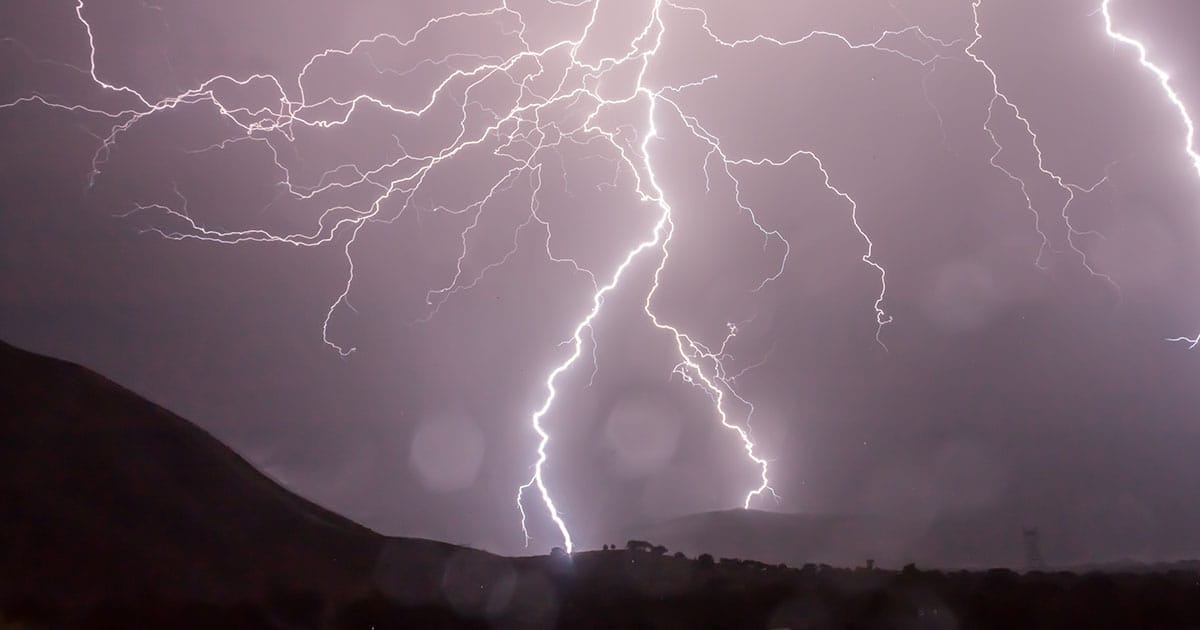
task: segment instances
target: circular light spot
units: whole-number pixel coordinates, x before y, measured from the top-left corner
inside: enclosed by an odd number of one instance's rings
[[[646,476],[659,470],[669,463],[676,449],[681,434],[681,421],[676,410],[664,402],[643,396],[624,397],[614,405],[605,423],[605,434],[614,456],[613,466],[618,475],[629,477]]]
[[[426,488],[433,492],[442,493],[465,489],[473,485],[481,468],[485,447],[482,432],[473,422],[459,415],[442,415],[426,419],[419,425],[412,440],[410,451],[410,464]]]

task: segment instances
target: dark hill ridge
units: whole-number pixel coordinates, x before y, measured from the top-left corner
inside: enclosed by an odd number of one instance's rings
[[[947,569],[1026,568],[1026,558],[1022,531],[1027,525],[1018,506],[998,506],[989,508],[949,511],[921,518],[880,515],[782,513],[739,509],[692,514],[662,521],[629,525],[605,537],[614,540],[636,539],[649,540],[689,554],[705,552],[721,556],[800,566],[806,563],[822,563],[845,567],[862,566],[870,558],[880,567],[900,568],[906,564]],[[1082,539],[1088,524],[1064,520],[1052,522],[1051,535],[1043,539],[1042,549],[1049,567],[1130,570],[1138,566],[1164,570],[1177,561],[1197,557],[1191,550],[1200,549],[1200,541],[1194,533],[1172,537],[1164,535],[1131,542],[1141,553],[1107,558]]]
[[[83,367],[34,354],[0,343],[0,536],[0,598],[55,596],[67,601],[120,600],[153,595],[182,598],[240,598],[275,586],[349,595],[383,582],[416,597],[440,586],[444,562],[454,554],[485,554],[431,541],[386,538],[283,489],[219,441],[191,423]]]
[[[911,562],[924,566],[959,568],[1021,567],[1024,563],[1020,521],[1012,515],[981,511],[950,514],[925,522],[871,515],[779,513],[753,510],[733,509],[689,515],[658,522],[630,526],[617,533],[614,537],[652,540],[689,554],[707,552],[716,555],[798,566],[808,563],[823,563],[835,566],[862,566],[869,557],[880,565],[897,568]]]

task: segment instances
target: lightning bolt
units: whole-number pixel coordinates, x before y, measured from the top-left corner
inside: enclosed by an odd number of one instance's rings
[[[1190,160],[1194,169],[1200,177],[1200,153],[1195,148],[1196,127],[1182,99],[1172,86],[1170,75],[1150,60],[1146,46],[1137,40],[1116,30],[1111,13],[1112,0],[1103,0],[1099,12],[1103,16],[1106,34],[1115,41],[1135,49],[1140,65],[1155,76],[1168,99],[1176,109],[1185,127],[1185,135],[1183,139],[1183,150]]]
[[[996,70],[976,51],[983,39],[980,10],[983,0],[972,0],[972,37],[941,39],[912,24],[860,42],[833,31],[815,30],[784,39],[759,33],[742,39],[725,36],[704,8],[663,0],[621,10],[645,20],[619,53],[589,61],[581,51],[594,40],[603,0],[542,0],[545,6],[584,16],[575,35],[535,46],[526,15],[505,0],[488,9],[454,12],[432,18],[404,37],[385,32],[311,55],[287,81],[270,74],[214,75],[181,92],[158,99],[104,78],[96,63],[97,44],[84,0],[76,0],[74,12],[89,46],[86,65],[39,58],[17,40],[0,37],[0,45],[15,45],[33,62],[59,64],[125,104],[105,106],[65,102],[37,91],[0,105],[0,110],[35,105],[109,121],[91,161],[87,184],[94,187],[120,138],[148,117],[187,106],[208,105],[235,130],[226,139],[188,152],[222,151],[245,142],[264,148],[278,177],[279,197],[325,204],[308,231],[285,233],[262,228],[213,229],[191,215],[185,194],[173,183],[171,200],[136,202],[119,217],[153,213],[164,221],[144,229],[167,239],[204,241],[224,245],[270,243],[300,247],[340,246],[347,265],[346,282],[324,315],[321,339],[343,357],[356,350],[331,338],[330,324],[338,308],[355,309],[349,300],[355,278],[355,244],[366,225],[394,222],[413,211],[464,219],[450,277],[425,293],[426,311],[411,324],[428,323],[451,298],[474,288],[518,253],[523,238],[539,238],[547,262],[566,267],[592,290],[590,301],[559,346],[567,351],[544,373],[541,402],[527,417],[537,441],[529,479],[516,490],[515,504],[527,547],[531,542],[527,496],[536,494],[568,553],[576,546],[566,517],[555,501],[548,478],[552,436],[549,425],[563,378],[591,351],[593,379],[597,370],[595,325],[610,297],[619,291],[644,290],[641,307],[649,324],[673,341],[675,355],[670,375],[704,392],[719,423],[735,437],[757,477],[740,502],[746,509],[767,495],[780,500],[770,483],[769,460],[761,455],[750,424],[756,408],[736,387],[737,380],[771,358],[734,370],[734,347],[739,330],[753,322],[727,323],[725,337],[707,341],[667,320],[654,308],[677,234],[673,195],[664,189],[651,149],[663,140],[658,123],[671,119],[707,149],[701,166],[708,194],[715,176],[731,184],[733,209],[760,234],[765,252],[772,243],[780,250],[770,273],[746,291],[756,294],[785,275],[792,247],[783,233],[760,219],[758,211],[744,200],[741,174],[748,169],[810,168],[820,175],[824,193],[845,204],[850,227],[863,243],[861,261],[879,277],[873,301],[875,340],[884,351],[883,330],[889,323],[887,274],[852,193],[815,150],[801,146],[773,155],[731,155],[719,134],[685,106],[681,95],[720,80],[716,73],[668,85],[652,85],[646,77],[669,29],[693,29],[721,48],[770,47],[789,50],[822,40],[858,53],[897,57],[921,72],[920,86],[947,144],[942,114],[929,97],[926,82],[941,60],[966,59],[983,70],[991,86],[984,129],[994,149],[987,162],[1019,189],[1041,242],[1033,264],[1042,267],[1046,252],[1058,253],[1025,178],[1001,161],[1006,148],[994,123],[1001,114],[1016,117],[1036,155],[1034,169],[1062,192],[1057,214],[1066,229],[1066,244],[1090,273],[1112,284],[1111,278],[1093,268],[1076,239],[1095,233],[1075,228],[1069,213],[1073,201],[1107,182],[1107,174],[1086,186],[1069,182],[1047,165],[1034,125],[1002,88]],[[632,198],[653,214],[651,227],[630,247],[616,252],[612,270],[590,269],[556,245],[551,222],[542,211],[542,193],[551,159],[563,163],[563,146],[581,149],[612,167],[612,178],[597,187],[619,189],[627,185]],[[308,183],[294,175],[285,149],[294,149],[300,134],[346,126],[358,113],[370,110],[419,121],[448,102],[455,104],[456,123],[449,139],[432,151],[410,151],[396,135],[394,154],[373,164],[348,162],[325,171]],[[412,103],[402,104],[365,92],[346,97],[324,96],[313,78],[319,65],[353,57],[362,58],[378,76],[396,80],[436,71],[436,81]],[[418,207],[430,173],[482,153],[507,167],[480,197],[460,207]],[[383,49],[403,51],[435,37],[438,29],[458,24],[500,26],[499,50],[476,53],[459,50],[397,68],[381,59]],[[528,210],[513,230],[511,244],[501,255],[472,270],[467,260],[499,198],[528,186]],[[1144,45],[1114,30],[1106,0],[1101,6],[1109,36],[1138,50],[1141,65],[1155,74],[1187,124],[1186,151],[1200,174],[1200,155],[1193,149],[1194,127],[1167,74],[1148,61]],[[259,105],[234,105],[226,92],[252,87],[271,95]],[[638,112],[633,122],[613,123],[606,116],[627,110]],[[619,72],[636,69],[633,84],[614,88]],[[367,191],[366,202],[342,203],[339,196]],[[654,272],[641,281],[634,270],[645,259]],[[914,39],[926,52],[911,53],[900,43]],[[562,166],[562,186],[570,194],[566,165]],[[482,95],[500,85],[508,96]],[[1173,339],[1198,345],[1200,337]],[[164,20],[162,8],[146,4]]]
[[[1164,94],[1177,111],[1183,124],[1185,132],[1182,141],[1182,147],[1198,176],[1200,176],[1200,154],[1195,147],[1196,126],[1184,102],[1172,85],[1170,75],[1150,60],[1147,48],[1142,42],[1119,31],[1115,28],[1111,10],[1112,0],[1103,0],[1099,9],[1104,21],[1105,34],[1116,42],[1132,48],[1136,51],[1138,62],[1142,68],[1149,72],[1157,79]],[[1180,336],[1166,339],[1170,342],[1186,343],[1190,349],[1200,345],[1200,335],[1193,337]]]
[[[1033,263],[1039,268],[1044,269],[1043,259],[1047,251],[1056,254],[1060,252],[1053,247],[1043,226],[1044,220],[1033,199],[1026,180],[997,161],[1004,150],[993,124],[997,114],[997,106],[1001,104],[1010,111],[1023,128],[1036,157],[1036,168],[1042,176],[1052,181],[1063,194],[1063,201],[1059,208],[1059,215],[1066,228],[1066,239],[1069,249],[1078,256],[1082,265],[1092,276],[1100,278],[1109,284],[1119,295],[1120,289],[1109,275],[1097,271],[1090,263],[1085,253],[1076,243],[1077,237],[1098,235],[1094,230],[1082,231],[1077,229],[1070,218],[1069,209],[1078,195],[1091,193],[1108,181],[1107,173],[1090,185],[1082,185],[1066,181],[1062,176],[1047,166],[1040,139],[1029,119],[1015,102],[1000,87],[998,74],[988,62],[978,55],[975,49],[983,41],[982,28],[979,13],[983,0],[972,0],[973,39],[965,49],[965,53],[971,60],[984,69],[990,80],[992,91],[988,106],[984,128],[994,148],[989,160],[990,165],[1003,174],[1017,186],[1025,202],[1025,207],[1033,215],[1035,231],[1042,240]]]

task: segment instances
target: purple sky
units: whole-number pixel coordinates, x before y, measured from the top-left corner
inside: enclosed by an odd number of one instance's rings
[[[1030,121],[1047,168],[1082,191],[1067,211],[1078,233],[1068,242],[1064,189],[1039,171],[1035,147],[1011,108],[997,103],[989,126],[1004,150],[989,164],[995,148],[985,125],[993,96],[989,69],[966,54],[974,37],[971,4],[965,0],[707,3],[709,29],[728,42],[765,34],[782,41],[834,30],[856,45],[917,24],[928,39],[911,32],[883,40],[891,50],[851,48],[837,38],[722,47],[707,34],[699,12],[664,6],[664,31],[641,84],[651,90],[709,79],[656,104],[656,136],[645,145],[676,225],[652,311],[710,348],[721,346],[727,322],[743,322],[724,362],[729,382],[752,405],[755,452],[767,459],[778,500],[755,498],[752,507],[789,512],[871,512],[929,521],[966,511],[996,511],[1041,528],[1046,556],[1065,560],[1200,555],[1198,353],[1163,339],[1200,331],[1200,181],[1184,150],[1181,117],[1132,49],[1107,38],[1097,0],[986,0],[978,10],[982,39],[970,50],[996,72],[1000,88]],[[537,441],[529,414],[543,403],[547,373],[569,355],[572,330],[592,305],[588,276],[547,255],[572,259],[605,284],[635,244],[647,238],[661,209],[636,194],[648,128],[648,97],[600,108],[595,132],[541,151],[479,213],[453,287],[463,233],[475,221],[473,204],[514,166],[499,150],[495,134],[432,169],[412,194],[391,195],[373,218],[328,232],[327,244],[218,243],[159,235],[228,232],[310,233],[369,210],[382,189],[369,181],[305,194],[303,188],[352,180],[351,163],[364,169],[453,146],[465,110],[465,134],[477,134],[519,103],[584,86],[610,100],[633,94],[642,58],[628,46],[650,18],[653,1],[603,3],[576,61],[634,54],[633,60],[592,80],[560,48],[542,58],[541,75],[531,57],[471,88],[463,77],[450,82],[420,118],[361,102],[346,124],[246,134],[207,99],[138,118],[108,152],[96,153],[114,125],[131,119],[96,112],[145,111],[132,94],[100,88],[89,76],[88,36],[71,2],[9,1],[0,7],[0,103],[39,94],[47,102],[89,107],[68,112],[30,101],[0,110],[0,334],[8,342],[80,362],[201,424],[287,486],[384,533],[432,537],[514,554],[524,549],[515,489],[530,477]],[[614,526],[739,505],[759,475],[706,394],[671,369],[679,362],[672,335],[656,328],[642,309],[663,253],[657,246],[633,261],[584,339],[584,356],[557,381],[558,395],[544,422],[553,436],[544,477],[578,544],[602,539]],[[300,103],[297,75],[314,54],[384,32],[405,40],[435,15],[494,8],[489,4],[115,1],[88,6],[97,76],[157,102],[194,88],[213,75],[276,75],[289,99]],[[389,40],[322,58],[309,67],[302,83],[307,104],[362,95],[405,109],[419,107],[452,70],[498,61],[580,35],[593,9],[533,0],[511,2],[512,11],[435,23],[408,47]],[[1117,27],[1147,44],[1188,107],[1200,111],[1200,7],[1186,0],[1112,0]],[[800,148],[818,154],[836,188],[853,198],[875,262],[887,270],[883,308],[892,319],[875,342],[880,273],[865,261],[848,203],[825,187],[821,172],[803,155],[781,167],[734,166],[741,199],[771,238],[738,209],[733,182],[687,120],[715,135],[729,158],[783,159]],[[579,125],[596,106],[584,96],[541,108],[503,133],[524,138],[501,152],[526,160],[532,143]],[[215,96],[243,124],[262,117],[243,112],[265,109],[281,120],[279,92],[267,81],[214,83]],[[528,500],[531,550],[561,543],[536,496]],[[332,345],[356,351],[345,358],[322,340],[327,311],[347,285],[349,236],[355,273],[325,332]],[[330,104],[303,111],[304,120],[341,119],[348,110]],[[408,177],[418,165],[404,160],[371,180],[386,182]],[[741,425],[748,409],[723,385],[727,414]],[[1047,247],[1019,185],[1000,169],[1026,182]],[[661,29],[654,27],[637,52],[646,52]]]

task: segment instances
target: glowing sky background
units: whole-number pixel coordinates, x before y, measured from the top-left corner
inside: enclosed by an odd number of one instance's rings
[[[1182,119],[1132,50],[1106,37],[1098,0],[986,0],[979,10],[982,39],[975,48],[1037,131],[1047,167],[1080,186],[1109,178],[1069,207],[1078,245],[1099,278],[1067,244],[1060,189],[1038,173],[1033,147],[1011,110],[998,106],[993,127],[1006,149],[996,161],[1027,181],[1050,245],[1036,266],[1042,241],[1019,187],[988,162],[995,150],[984,127],[992,94],[989,73],[963,52],[975,26],[966,0],[809,1],[706,4],[712,30],[728,40],[835,30],[856,43],[914,24],[950,45],[931,66],[824,37],[786,48],[763,44],[727,49],[708,40],[697,12],[664,8],[666,34],[646,74],[653,89],[714,78],[676,98],[734,156],[784,158],[800,147],[819,153],[833,184],[857,200],[857,216],[887,274],[886,312],[893,318],[876,342],[874,302],[881,288],[845,201],[826,190],[811,161],[740,170],[742,200],[791,244],[782,276],[753,292],[778,266],[783,246],[764,239],[735,204],[731,182],[703,164],[708,150],[672,112],[660,112],[651,158],[678,225],[655,311],[711,346],[720,345],[728,322],[744,322],[729,347],[738,393],[755,404],[753,434],[781,500],[757,498],[752,507],[787,512],[884,514],[929,521],[966,511],[1003,514],[1042,529],[1045,555],[1073,561],[1128,556],[1166,558],[1199,554],[1200,354],[1164,338],[1200,332],[1200,179],[1182,149]],[[480,151],[437,169],[397,221],[365,226],[353,246],[355,282],[328,322],[328,339],[355,352],[344,358],[321,338],[327,311],[347,283],[346,231],[323,247],[168,240],[146,229],[181,230],[180,220],[153,210],[122,216],[138,204],[172,204],[209,229],[311,232],[329,201],[288,199],[266,145],[249,141],[196,153],[239,133],[206,102],[154,115],[122,135],[90,188],[93,156],[112,121],[29,102],[0,110],[0,338],[84,364],[203,426],[287,486],[380,532],[443,539],[512,554],[525,550],[513,493],[528,479],[537,444],[528,416],[543,401],[546,372],[570,350],[560,345],[591,304],[587,277],[547,258],[545,226],[528,220],[533,181],[525,176],[490,202],[463,262],[470,275],[518,250],[469,289],[448,294],[433,318],[425,297],[452,280],[467,215],[440,212],[478,200],[505,170]],[[599,546],[620,525],[739,505],[758,475],[703,393],[673,374],[674,344],[641,310],[658,259],[637,260],[594,324],[596,351],[559,380],[560,396],[545,421],[554,436],[546,476],[580,546]],[[219,74],[294,77],[313,54],[385,31],[406,38],[437,14],[489,9],[488,4],[114,1],[83,11],[94,31],[98,75],[158,100]],[[656,219],[600,148],[570,146],[545,159],[538,209],[554,234],[552,248],[606,279]],[[0,7],[0,103],[29,96],[117,111],[131,102],[89,82],[87,36],[71,2],[19,0]],[[415,108],[450,68],[477,62],[454,56],[442,67],[417,62],[459,53],[511,55],[512,15],[440,25],[407,48],[384,44],[312,67],[307,89],[341,98],[364,91]],[[458,125],[460,89],[418,120],[364,106],[344,128],[305,131],[277,146],[295,181],[312,186],[330,168],[432,150]],[[1113,0],[1119,29],[1143,40],[1191,110],[1200,110],[1200,6],[1186,0]],[[582,55],[622,55],[653,4],[617,3],[604,10]],[[577,35],[590,10],[527,2],[529,36],[542,44]],[[642,142],[645,106],[612,112],[604,123]],[[539,505],[531,505],[532,551],[560,543]],[[271,102],[262,85],[222,93],[243,107]],[[891,46],[923,60],[935,50],[915,37],[897,36]],[[475,96],[485,105],[505,98],[500,87]],[[332,203],[363,203],[353,190]]]

